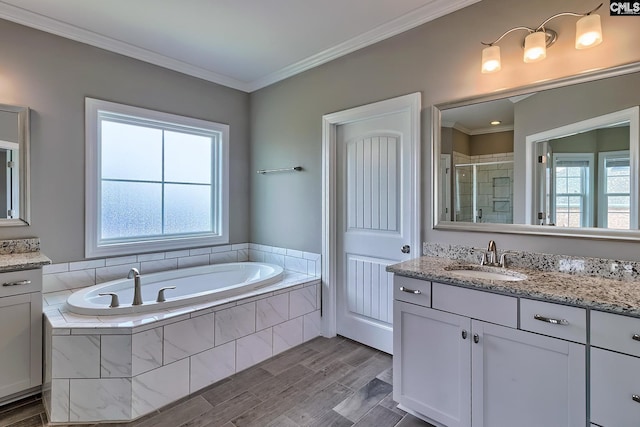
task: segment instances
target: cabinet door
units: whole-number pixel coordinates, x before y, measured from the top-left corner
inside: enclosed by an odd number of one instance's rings
[[[634,396],[640,396],[640,358],[630,356],[592,347],[590,364],[591,380],[591,421],[605,427],[637,427],[640,423],[640,398],[635,400]]]
[[[474,427],[501,427],[584,426],[586,422],[586,358],[584,345],[473,320],[472,328],[478,342],[472,345],[472,393],[473,397],[472,412]]]
[[[449,427],[470,427],[471,403],[470,366],[470,319],[460,316],[402,302],[394,301],[394,356],[393,360],[394,380],[394,399],[403,406]]]
[[[41,384],[41,326],[42,298],[40,292],[0,298],[0,398],[23,391]]]

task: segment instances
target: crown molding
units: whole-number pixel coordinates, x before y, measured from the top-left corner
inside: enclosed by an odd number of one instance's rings
[[[368,46],[475,3],[482,0],[434,0],[429,3],[385,24],[317,54],[311,56],[251,82],[246,82],[224,75],[145,49],[68,24],[0,1],[0,18],[76,41],[123,55],[175,71],[246,92],[251,92],[260,89]]]
[[[149,50],[86,30],[15,6],[0,2],[0,18],[89,45],[120,54],[178,72],[232,88],[248,92],[249,85],[245,82],[165,56]]]
[[[340,44],[281,69],[262,78],[257,79],[249,84],[250,92],[260,89],[343,56],[416,27],[425,23],[473,4],[482,0],[435,0],[402,16]]]

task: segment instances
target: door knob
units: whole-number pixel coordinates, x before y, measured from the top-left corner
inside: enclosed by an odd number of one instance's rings
[[[408,245],[403,245],[401,249],[401,252],[406,254],[409,253],[410,253],[410,246]]]

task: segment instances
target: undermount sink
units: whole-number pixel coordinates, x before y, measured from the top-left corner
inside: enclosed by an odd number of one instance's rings
[[[445,267],[445,270],[450,272],[458,276],[461,276],[478,279],[505,281],[521,281],[527,279],[527,275],[506,269],[496,267],[472,265],[457,265],[455,266],[451,266]]]

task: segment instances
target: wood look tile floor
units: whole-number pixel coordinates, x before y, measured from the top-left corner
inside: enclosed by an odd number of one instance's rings
[[[208,387],[188,397],[130,423],[114,424],[86,424],[82,426],[137,427],[298,427],[304,426],[326,427],[434,427],[399,409],[392,399],[392,360],[391,356],[342,337],[328,339],[319,337]],[[40,397],[32,397],[0,408],[0,427],[41,427],[49,425]]]

